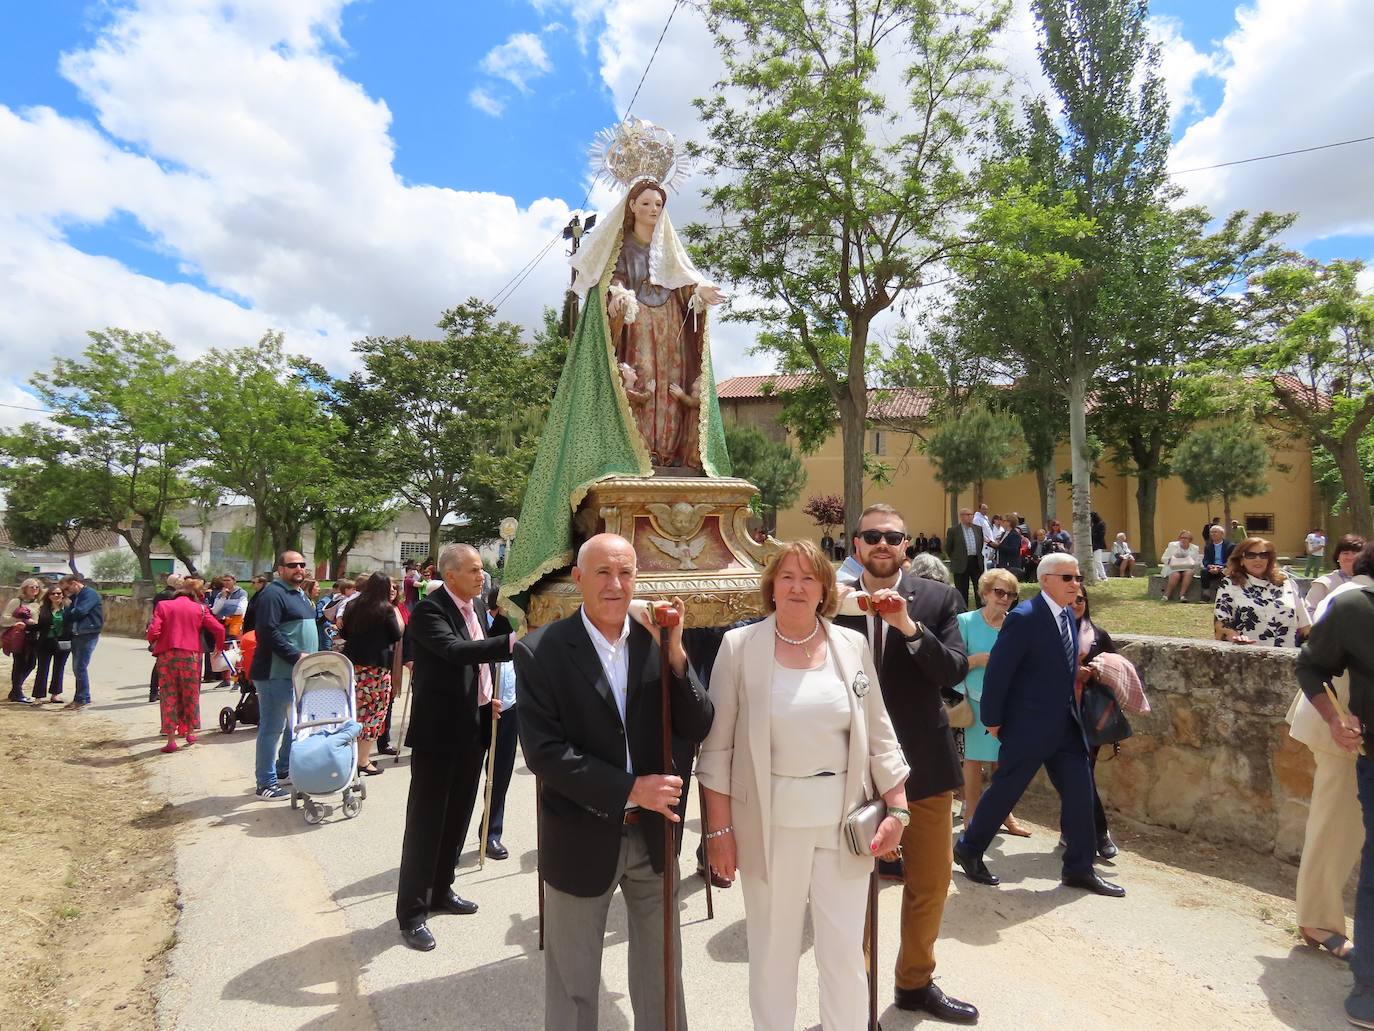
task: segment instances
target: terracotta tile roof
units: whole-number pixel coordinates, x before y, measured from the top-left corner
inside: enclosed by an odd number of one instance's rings
[[[1273,377],[1272,381],[1275,389],[1296,396],[1318,410],[1326,411],[1331,408],[1331,397],[1319,390],[1314,390],[1297,378],[1284,374],[1280,374]]]
[[[784,391],[794,390],[812,384],[816,378],[806,375],[774,375],[736,376],[722,382],[716,387],[720,400],[763,400]],[[869,419],[922,419],[928,417],[931,407],[930,397],[914,390],[903,388],[869,388]]]
[[[78,534],[76,551],[78,555],[113,548],[121,540],[113,531],[94,529],[84,529]],[[51,552],[65,555],[67,551],[66,542],[60,537],[55,537],[42,546],[35,548],[20,548],[14,541],[0,519],[0,547],[34,551]]]

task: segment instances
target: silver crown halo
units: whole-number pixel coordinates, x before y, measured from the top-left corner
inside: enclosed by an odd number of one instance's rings
[[[618,126],[601,130],[597,135],[591,149],[591,156],[596,175],[628,187],[641,180],[652,180],[665,187],[676,189],[691,173],[691,163],[670,131],[649,121],[630,115]]]

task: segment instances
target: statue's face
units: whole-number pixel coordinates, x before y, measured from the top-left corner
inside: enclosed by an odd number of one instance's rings
[[[656,189],[644,189],[635,199],[631,205],[631,210],[634,216],[636,234],[647,239],[652,234],[663,208],[663,199]]]

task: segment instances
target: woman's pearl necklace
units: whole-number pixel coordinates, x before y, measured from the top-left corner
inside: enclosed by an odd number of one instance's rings
[[[775,624],[775,636],[786,644],[803,647],[805,657],[809,659],[811,656],[811,649],[804,647],[816,637],[821,628],[821,622],[817,616],[815,625],[810,633],[805,637],[798,639],[793,639],[785,636]]]

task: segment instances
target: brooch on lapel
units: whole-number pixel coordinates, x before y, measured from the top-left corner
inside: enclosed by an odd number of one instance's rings
[[[868,694],[871,686],[865,672],[859,670],[853,682],[852,689],[857,697],[862,698]]]

